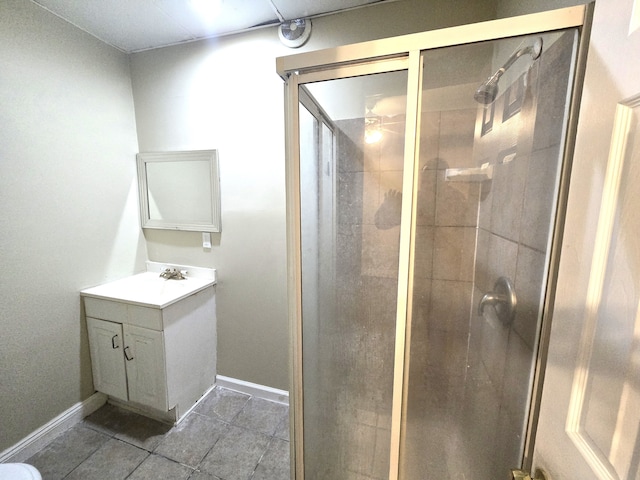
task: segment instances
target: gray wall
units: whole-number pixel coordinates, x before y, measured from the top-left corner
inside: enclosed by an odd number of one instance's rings
[[[4,450],[79,401],[94,393],[85,327],[81,320],[78,290],[142,270],[147,251],[138,224],[135,166],[136,140],[128,57],[25,0],[3,0],[0,4],[0,201],[0,265],[0,397],[4,411],[0,419],[0,451]]]

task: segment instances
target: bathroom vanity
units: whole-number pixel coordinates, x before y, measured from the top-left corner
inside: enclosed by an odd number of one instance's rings
[[[110,401],[159,419],[177,423],[215,383],[216,371],[216,322],[215,299],[216,270],[212,269],[147,262],[147,272],[81,291],[87,323],[95,390],[108,394]],[[162,278],[159,274],[167,268],[185,272],[184,279]]]

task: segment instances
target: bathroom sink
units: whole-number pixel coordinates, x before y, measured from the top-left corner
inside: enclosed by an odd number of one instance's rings
[[[206,288],[216,283],[216,271],[213,269],[146,262],[148,271],[94,287],[85,289],[80,292],[83,296],[117,301],[127,303],[158,308],[164,308],[190,295]],[[178,270],[187,270],[185,279],[167,279],[160,277],[160,273],[165,268],[174,268]]]
[[[91,356],[91,365],[95,389],[109,396],[111,401],[163,421],[177,423],[215,383],[217,346],[215,298],[216,269],[147,262],[147,271],[81,291]]]

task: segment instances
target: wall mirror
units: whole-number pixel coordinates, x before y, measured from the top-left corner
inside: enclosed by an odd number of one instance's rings
[[[220,198],[218,157],[217,150],[194,151],[158,152],[138,153],[137,160],[141,221],[143,228],[215,232],[221,232],[220,211]]]

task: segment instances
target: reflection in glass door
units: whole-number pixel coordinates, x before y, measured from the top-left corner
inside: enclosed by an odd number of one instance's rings
[[[551,33],[519,35],[521,30],[496,40],[441,47],[440,36],[428,37],[438,48],[408,51],[407,55],[359,64],[300,72],[292,68],[295,129],[295,168],[290,168],[290,223],[295,249],[292,275],[295,279],[294,370],[296,472],[298,480],[398,480],[498,480],[527,461],[525,443],[535,405],[532,398],[548,286],[553,286],[552,249],[569,171],[564,159],[579,37],[578,28],[560,29],[555,23]],[[555,22],[558,14],[533,16]]]

